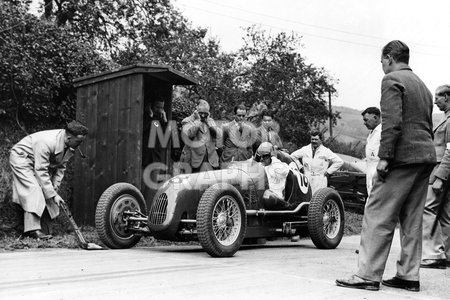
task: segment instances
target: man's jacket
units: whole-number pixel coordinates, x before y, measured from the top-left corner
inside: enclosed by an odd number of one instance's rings
[[[389,166],[392,167],[402,165],[423,163],[430,164],[436,164],[436,155],[433,143],[433,130],[432,119],[433,99],[432,95],[420,78],[407,66],[399,70],[386,74],[382,80],[381,109],[382,129],[379,153],[380,159],[385,159],[389,161]]]

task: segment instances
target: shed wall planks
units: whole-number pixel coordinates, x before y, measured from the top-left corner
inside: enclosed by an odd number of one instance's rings
[[[89,133],[81,148],[87,157],[86,159],[77,158],[75,165],[74,215],[77,220],[83,224],[94,224],[96,204],[102,193],[111,185],[118,182],[127,182],[141,188],[141,146],[143,103],[143,74],[134,74],[130,76],[116,78],[109,81],[103,81],[77,88],[77,94],[78,100],[77,117],[89,127]]]

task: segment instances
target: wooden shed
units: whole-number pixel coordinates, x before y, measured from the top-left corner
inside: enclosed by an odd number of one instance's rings
[[[144,107],[156,100],[163,100],[167,118],[171,120],[172,104],[172,93],[174,85],[190,85],[197,84],[196,80],[167,66],[138,64],[111,71],[76,79],[73,84],[77,90],[77,119],[85,124],[89,129],[89,133],[86,139],[80,147],[85,156],[76,155],[74,160],[73,201],[73,214],[76,220],[82,224],[94,224],[95,210],[98,199],[106,188],[117,182],[129,182],[143,191],[142,175],[143,171],[142,162]],[[170,157],[170,147],[167,147],[163,163],[169,163]]]

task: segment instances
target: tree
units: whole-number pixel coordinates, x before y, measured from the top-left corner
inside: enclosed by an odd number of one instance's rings
[[[9,118],[33,120],[45,120],[50,118],[56,121],[60,121],[75,117],[75,98],[72,80],[78,77],[107,69],[110,65],[93,48],[90,43],[78,34],[65,28],[57,27],[53,24],[27,13],[27,6],[22,3],[17,4],[0,1],[0,8],[0,69],[0,104]]]
[[[269,35],[264,31],[254,27],[249,27],[246,31],[245,44],[239,51],[236,65],[237,71],[236,83],[242,87],[246,104],[251,105],[257,102],[262,102],[275,111],[281,126],[281,136],[287,141],[302,145],[309,142],[309,131],[311,127],[315,127],[325,122],[329,116],[327,101],[323,99],[324,95],[330,91],[332,93],[336,92],[332,84],[332,80],[323,69],[307,63],[299,52],[301,38],[294,34],[290,35],[283,32],[273,36]],[[338,114],[333,114],[333,118],[337,118]]]

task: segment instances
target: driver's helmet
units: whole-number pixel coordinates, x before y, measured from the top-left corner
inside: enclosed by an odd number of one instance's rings
[[[272,156],[274,152],[274,148],[272,144],[269,142],[264,142],[260,144],[256,152],[255,157],[255,161],[260,162],[264,156]]]

